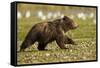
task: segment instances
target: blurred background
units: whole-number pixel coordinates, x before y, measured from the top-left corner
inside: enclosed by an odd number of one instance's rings
[[[62,18],[64,15],[70,17],[73,21],[79,25],[79,27],[77,29],[68,31],[66,34],[74,40],[77,45],[69,45],[71,44],[64,45],[69,49],[60,49],[55,42],[50,43],[49,45],[45,48],[49,50],[47,51],[41,51],[37,50],[37,46],[34,45],[39,45],[36,43],[34,44],[30,47],[28,49],[27,47],[25,52],[17,52],[17,60],[18,64],[27,64],[44,63],[60,62],[64,62],[81,61],[85,61],[96,60],[97,55],[96,54],[96,21],[96,8],[90,7],[85,7],[71,6],[67,6],[49,5],[31,4],[23,4],[19,3],[18,5],[17,3],[17,51],[19,51],[21,43],[22,43],[25,38],[25,37],[29,31],[35,24],[46,21],[51,21],[60,18]]]
[[[79,39],[84,38],[95,38],[96,36],[96,8],[90,7],[85,7],[69,6],[65,6],[51,5],[47,5],[31,4],[18,4],[17,8],[17,12],[18,26],[18,40],[23,40],[25,37],[27,33],[31,28],[34,24],[39,23],[43,21],[48,21],[53,20],[58,18],[62,18],[64,15],[69,17],[74,20],[75,23],[79,24],[79,28],[75,30],[71,31],[70,30],[67,34],[71,36],[73,38]]]

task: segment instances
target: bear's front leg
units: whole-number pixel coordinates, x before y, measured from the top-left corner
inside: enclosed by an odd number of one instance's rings
[[[76,45],[76,44],[71,38],[66,35],[64,37],[64,44],[71,44]]]
[[[69,49],[65,47],[64,42],[64,36],[63,35],[58,37],[57,36],[56,42],[61,49]]]

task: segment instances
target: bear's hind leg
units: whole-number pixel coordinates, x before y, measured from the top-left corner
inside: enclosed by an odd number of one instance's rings
[[[25,41],[24,41],[21,46],[20,51],[23,51],[34,43],[35,43],[35,41],[29,40]]]
[[[45,50],[46,44],[43,43],[39,43],[38,48],[38,50]]]

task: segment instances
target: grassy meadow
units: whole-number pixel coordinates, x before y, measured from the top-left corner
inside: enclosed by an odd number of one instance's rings
[[[73,19],[75,23],[79,24],[79,27],[77,29],[69,31],[66,33],[64,34],[66,34],[72,38],[77,44],[77,45],[66,44],[65,46],[69,49],[60,49],[55,42],[55,41],[49,44],[47,44],[49,45],[45,48],[49,50],[43,51],[38,51],[37,48],[37,42],[25,50],[25,52],[19,52],[20,46],[22,43],[29,30],[36,24],[44,21],[48,21],[48,19],[42,20],[42,19],[37,17],[37,16],[28,17],[26,18],[24,17],[17,20],[17,27],[18,25],[17,34],[17,63],[18,65],[23,64],[31,64],[46,63],[65,62],[82,61],[96,60],[96,24],[94,20],[95,15],[96,15],[94,10],[88,10],[88,8],[85,8],[89,11],[94,13],[94,17],[93,18],[89,18],[87,15],[86,19],[78,18],[77,15],[73,15],[76,17],[72,18]],[[89,14],[89,12],[84,12],[85,9],[79,9],[82,7],[76,8],[71,8],[71,9],[67,7],[70,11],[68,12],[73,11],[73,13],[75,9],[80,11],[76,13],[78,13],[81,12]],[[70,14],[65,13],[63,14],[70,17]],[[20,7],[23,8],[20,6],[17,8],[21,11]],[[56,19],[57,18],[54,18],[50,20]],[[59,9],[60,11],[62,10],[60,9]],[[55,9],[54,7],[53,9]]]

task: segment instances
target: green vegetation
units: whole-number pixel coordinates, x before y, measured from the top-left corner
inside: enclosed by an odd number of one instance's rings
[[[95,40],[87,39],[89,40],[77,40],[75,41],[79,44],[77,45],[67,45],[65,46],[69,49],[64,50],[66,49],[62,49],[58,48],[58,46],[53,43],[52,43],[45,48],[49,50],[45,51],[39,51],[35,49],[37,48],[33,46],[29,48],[27,48],[25,52],[19,52],[17,53],[18,59],[17,57],[18,64],[30,64],[45,63],[60,62],[65,62],[80,61],[85,61],[92,60],[96,60],[96,48],[95,43],[96,45]]]
[[[37,44],[34,44],[30,47],[25,50],[25,52],[19,52],[20,46],[28,32],[32,27],[34,25],[41,22],[43,21],[35,16],[34,17],[24,18],[18,19],[18,22],[17,27],[18,25],[17,36],[18,34],[17,42],[18,46],[17,44],[17,61],[19,65],[22,64],[31,64],[44,63],[61,62],[68,62],[77,61],[81,61],[96,60],[96,24],[94,24],[93,19],[94,18],[87,18],[86,20],[78,19],[77,17],[73,18],[74,22],[78,23],[79,25],[79,27],[77,29],[73,30],[70,31],[66,33],[66,34],[72,38],[74,39],[77,44],[78,45],[73,45],[69,44],[65,46],[69,49],[60,49],[55,42],[50,43],[50,44],[45,48],[49,50],[43,51],[38,51],[37,48]],[[80,8],[70,8],[72,9],[70,10],[68,6],[66,9],[69,9],[69,13],[72,10],[73,10],[73,13],[75,9],[79,10],[78,9]],[[82,10],[84,10],[84,8],[83,8],[83,9],[78,11],[81,11],[86,12]],[[20,11],[23,8],[21,7]],[[53,8],[56,9],[53,6],[52,11],[53,9]],[[63,15],[67,15],[69,14],[65,14]],[[87,14],[89,12],[88,10]],[[22,5],[18,6],[20,7],[20,6]],[[62,9],[64,9],[63,7]],[[35,11],[35,8],[34,9]]]

